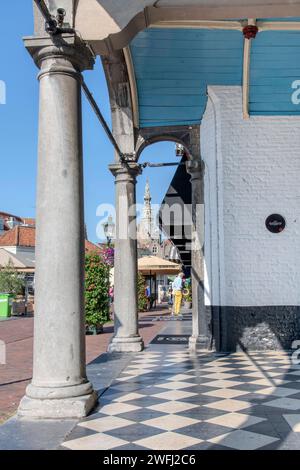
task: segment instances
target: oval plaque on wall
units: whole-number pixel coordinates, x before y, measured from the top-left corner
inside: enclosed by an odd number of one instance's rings
[[[281,233],[285,228],[286,224],[285,220],[282,215],[276,214],[271,214],[266,220],[265,225],[266,223],[266,228],[272,233]]]

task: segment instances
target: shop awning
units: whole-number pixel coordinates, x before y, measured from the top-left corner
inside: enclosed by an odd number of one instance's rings
[[[155,256],[147,256],[139,259],[138,262],[138,271],[145,275],[166,275],[170,274],[171,275],[176,274],[182,271],[181,265]]]

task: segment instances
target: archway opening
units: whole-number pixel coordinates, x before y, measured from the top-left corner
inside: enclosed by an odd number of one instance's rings
[[[183,271],[185,284],[183,289],[182,312],[186,312],[191,305],[191,287],[190,274],[191,256],[186,247],[190,240],[185,240],[184,219],[185,205],[191,202],[190,176],[186,172],[185,160],[187,159],[187,153],[183,146],[180,154],[173,139],[170,141],[155,142],[142,149],[139,161],[142,166],[146,163],[168,165],[159,167],[145,166],[137,186],[138,222],[137,241],[139,259],[147,257],[154,257],[163,260],[159,263],[166,266],[164,271],[161,267],[161,273],[149,270],[145,276],[145,283],[152,300],[150,308],[167,308],[170,315],[174,310],[172,284],[177,274]],[[171,270],[171,262],[176,268]]]

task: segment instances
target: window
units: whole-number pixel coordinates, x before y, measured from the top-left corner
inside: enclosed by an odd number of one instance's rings
[[[153,246],[152,251],[153,254],[157,254],[158,251],[158,247],[157,246]]]

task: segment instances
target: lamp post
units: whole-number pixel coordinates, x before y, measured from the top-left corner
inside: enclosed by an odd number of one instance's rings
[[[109,216],[107,222],[106,222],[103,224],[102,224],[105,236],[107,240],[107,246],[110,247],[111,242],[115,235],[115,224],[114,224],[112,216]]]
[[[185,149],[183,145],[178,143],[176,143],[175,151],[176,157],[178,157],[182,158],[185,154]]]

